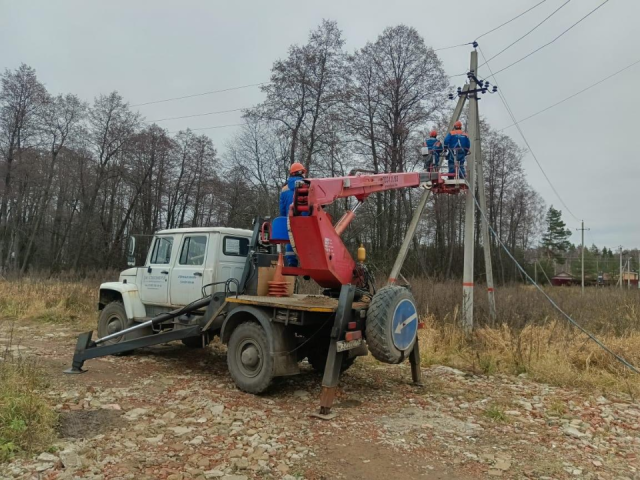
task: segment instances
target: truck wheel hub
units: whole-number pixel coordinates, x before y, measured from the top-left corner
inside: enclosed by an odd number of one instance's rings
[[[263,352],[261,346],[246,338],[239,346],[236,352],[237,363],[243,375],[247,377],[255,377],[259,375],[263,367]]]
[[[243,365],[247,367],[255,367],[259,362],[259,354],[257,348],[252,345],[246,348],[242,353],[242,357],[241,357]]]
[[[112,334],[122,330],[123,328],[121,320],[117,317],[113,317],[108,320],[107,328],[108,334]]]

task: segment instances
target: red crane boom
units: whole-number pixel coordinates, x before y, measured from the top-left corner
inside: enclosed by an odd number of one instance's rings
[[[433,174],[412,172],[410,173],[393,173],[362,175],[330,178],[301,179],[296,186],[293,202],[288,217],[289,238],[292,246],[298,257],[300,267],[287,267],[282,270],[285,275],[306,275],[312,278],[321,286],[327,288],[336,288],[349,283],[359,285],[362,281],[356,268],[356,264],[340,237],[353,218],[355,211],[366,198],[373,193],[402,188],[415,188],[428,181]],[[345,213],[341,219],[334,225],[323,207],[332,203],[337,199],[354,196],[358,201],[358,205]]]

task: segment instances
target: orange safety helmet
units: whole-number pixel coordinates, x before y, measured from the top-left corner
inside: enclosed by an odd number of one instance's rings
[[[459,129],[463,128],[462,127],[462,122],[458,120],[454,124],[454,128]]]
[[[437,137],[437,133],[438,134],[436,130],[432,130],[430,133],[430,137]]]
[[[290,175],[302,174],[306,174],[306,170],[304,166],[300,163],[296,162],[291,165],[290,170]]]

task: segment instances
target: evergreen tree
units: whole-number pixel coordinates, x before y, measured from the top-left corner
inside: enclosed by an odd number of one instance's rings
[[[548,258],[554,258],[559,264],[564,264],[564,259],[562,254],[567,252],[572,245],[568,240],[571,234],[570,230],[566,228],[566,224],[562,219],[562,212],[551,206],[548,211],[545,218],[546,231],[542,238],[542,247],[546,250]]]

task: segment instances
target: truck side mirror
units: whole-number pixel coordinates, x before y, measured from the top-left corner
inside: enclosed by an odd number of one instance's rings
[[[130,266],[135,266],[135,250],[136,242],[135,237],[131,236],[128,238],[127,253],[127,265]]]

